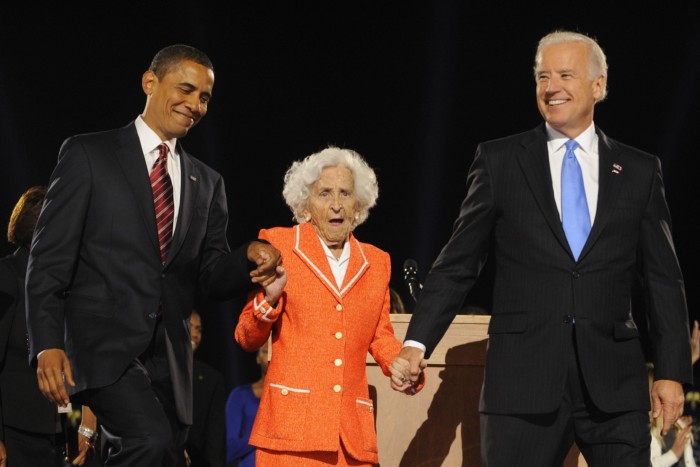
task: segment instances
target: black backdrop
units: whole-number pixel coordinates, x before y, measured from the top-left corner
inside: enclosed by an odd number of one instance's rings
[[[464,192],[465,176],[477,142],[529,129],[541,122],[535,105],[532,60],[538,37],[560,27],[595,35],[608,55],[610,69],[608,100],[597,107],[594,121],[612,137],[661,156],[678,255],[685,275],[691,319],[698,313],[698,249],[693,240],[699,186],[695,182],[700,95],[700,14],[692,2],[671,2],[646,10],[638,4],[604,3],[522,2],[516,7],[499,2],[435,1],[336,1],[264,2],[124,2],[98,6],[4,4],[0,13],[0,217],[3,225],[18,197],[28,186],[47,183],[62,140],[69,135],[126,125],[142,110],[145,99],[140,89],[140,77],[158,48],[176,42],[189,43],[207,52],[216,66],[216,83],[208,117],[182,141],[187,149],[225,175],[230,211],[229,238],[233,246],[254,237],[260,227],[291,224],[291,215],[281,199],[282,176],[290,162],[332,144],[354,148],[377,170],[380,183],[380,201],[356,236],[392,254],[393,285],[411,305],[401,272],[405,258],[417,260],[421,280],[447,238]],[[229,387],[257,378],[252,357],[235,346],[232,335],[240,303],[203,304],[204,339],[199,355],[224,371]],[[489,309],[489,267],[466,302]],[[10,245],[3,243],[2,253],[10,253]]]

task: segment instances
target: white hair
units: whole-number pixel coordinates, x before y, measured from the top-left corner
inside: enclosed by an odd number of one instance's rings
[[[586,35],[575,32],[562,30],[558,30],[548,34],[540,39],[535,56],[534,72],[537,79],[537,69],[541,61],[543,49],[548,46],[561,43],[573,42],[585,44],[588,48],[589,56],[589,79],[594,80],[601,76],[604,78],[604,84],[601,96],[596,102],[603,101],[607,95],[607,85],[608,67],[605,54],[597,42],[592,38]]]
[[[284,177],[283,197],[293,213],[295,221],[302,224],[308,221],[305,217],[312,185],[320,179],[323,168],[342,166],[350,170],[353,174],[355,195],[358,205],[358,213],[353,228],[364,222],[368,217],[369,211],[376,203],[378,196],[378,182],[374,171],[358,153],[352,150],[329,146],[321,151],[307,156],[302,160],[293,162]]]

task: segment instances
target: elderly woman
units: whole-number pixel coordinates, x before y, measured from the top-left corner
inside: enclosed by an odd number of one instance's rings
[[[360,156],[352,150],[329,147],[292,164],[285,176],[283,195],[298,224],[290,228],[277,227],[261,231],[259,236],[280,250],[284,259],[284,270],[280,269],[280,279],[250,295],[235,331],[236,340],[247,351],[261,347],[272,331],[272,351],[259,408],[249,442],[257,447],[257,466],[372,466],[378,462],[373,401],[369,398],[365,362],[368,350],[387,377],[392,375],[391,363],[401,348],[390,322],[390,258],[386,252],[356,239],[352,231],[366,220],[378,197],[378,185],[374,172]],[[420,387],[414,387],[406,393],[413,393]]]

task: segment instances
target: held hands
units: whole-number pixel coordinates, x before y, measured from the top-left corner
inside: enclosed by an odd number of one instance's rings
[[[394,390],[410,395],[414,395],[417,391],[416,386],[420,383],[422,372],[427,366],[427,362],[423,357],[423,351],[415,347],[406,346],[401,351],[397,357],[392,363],[389,368],[391,373],[390,384]]]
[[[253,262],[257,265],[256,269],[250,272],[251,281],[264,287],[272,283],[278,277],[277,268],[281,266],[282,260],[280,252],[273,246],[264,242],[252,241],[247,249],[247,256],[249,261]]]
[[[272,282],[268,282],[267,285],[263,285],[265,296],[265,301],[272,306],[276,306],[278,300],[282,293],[287,281],[287,271],[281,266],[277,266],[275,276]]]
[[[61,407],[66,407],[70,401],[66,388],[65,383],[68,383],[71,387],[75,388],[75,383],[73,379],[70,363],[64,350],[55,348],[42,351],[37,358],[38,363],[37,374],[39,389],[46,398],[50,401]]]
[[[679,418],[683,414],[685,397],[682,386],[679,382],[671,380],[657,380],[653,382],[651,395],[652,399],[653,419],[663,415],[663,427],[661,433],[664,437]]]

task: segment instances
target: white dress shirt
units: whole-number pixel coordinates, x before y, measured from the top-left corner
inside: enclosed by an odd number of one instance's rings
[[[599,177],[599,165],[598,136],[595,132],[595,127],[592,122],[588,128],[574,139],[579,144],[574,152],[581,168],[591,223],[593,225],[597,208]],[[547,142],[551,175],[555,201],[561,218],[561,171],[563,163],[563,158],[566,151],[565,143],[570,139],[554,129],[546,122]]]
[[[350,242],[346,240],[340,257],[336,258],[334,254],[321,238],[319,236],[319,240],[325,252],[331,269],[338,287],[340,289],[349,264],[350,254]]]

